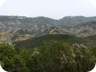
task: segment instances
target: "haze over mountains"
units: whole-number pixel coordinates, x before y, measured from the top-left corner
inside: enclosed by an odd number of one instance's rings
[[[35,17],[35,18],[20,16],[0,16],[0,40],[1,44],[3,42],[9,42],[20,41],[29,39],[34,37],[38,37],[43,35],[54,34],[69,34],[73,35],[87,37],[85,36],[95,35],[96,33],[96,18],[95,16],[93,17],[76,16],[68,16],[58,20],[53,19],[45,17]]]

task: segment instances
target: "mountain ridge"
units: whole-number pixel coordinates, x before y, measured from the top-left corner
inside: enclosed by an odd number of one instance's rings
[[[87,36],[94,35],[96,34],[96,16],[91,17],[77,16],[68,16],[61,18],[63,19],[58,19],[58,20],[46,17],[41,16],[39,17],[33,17],[17,16],[0,16],[0,33],[6,32],[9,35],[8,40],[11,39],[12,41],[25,40],[33,37],[37,37],[49,34],[70,34],[78,36],[85,36],[83,37]],[[6,40],[7,39],[6,37],[8,36],[5,36]]]

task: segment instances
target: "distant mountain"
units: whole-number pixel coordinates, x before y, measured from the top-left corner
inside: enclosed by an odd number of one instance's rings
[[[5,33],[2,35],[0,35],[0,42],[11,41],[19,41],[26,40],[32,38],[41,36],[49,34],[67,34],[79,36],[86,36],[95,35],[96,33],[96,17],[92,17],[76,16],[68,16],[58,20],[53,19],[45,17],[33,17],[35,18],[20,16],[0,16],[0,34]],[[7,33],[7,37],[6,35]]]
[[[71,26],[72,25],[76,25],[82,23],[93,21],[96,21],[96,17],[90,17],[78,16],[69,16],[65,17],[59,20],[60,23],[58,24],[63,25],[67,25]]]
[[[74,28],[73,32],[78,36],[86,36],[84,37],[88,36],[91,36],[96,34],[96,22],[94,21],[89,21],[91,22],[82,23],[78,25],[75,25]]]

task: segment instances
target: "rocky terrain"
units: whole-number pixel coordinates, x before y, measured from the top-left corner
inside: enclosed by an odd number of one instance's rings
[[[75,16],[68,16],[58,20],[53,19],[45,17],[35,17],[33,18],[21,16],[0,16],[0,40],[1,44],[3,42],[9,42],[20,41],[29,39],[34,37],[38,37],[43,35],[52,34],[71,34],[73,35],[87,37],[85,36],[95,35],[96,33],[96,17],[91,17]]]

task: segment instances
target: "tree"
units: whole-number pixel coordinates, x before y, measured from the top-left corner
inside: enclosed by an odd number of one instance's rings
[[[27,68],[26,70],[26,65],[24,61],[20,56],[21,55],[18,55],[14,47],[9,45],[5,45],[4,44],[0,45],[0,60],[2,63],[2,65],[4,69],[10,72],[26,72]]]

